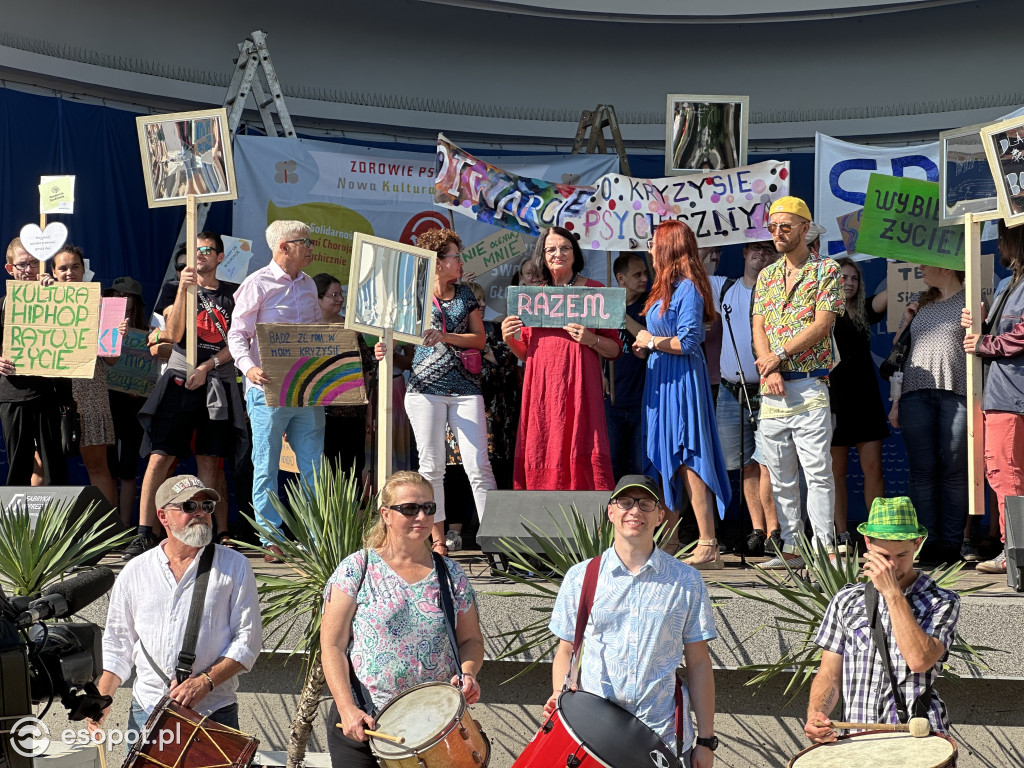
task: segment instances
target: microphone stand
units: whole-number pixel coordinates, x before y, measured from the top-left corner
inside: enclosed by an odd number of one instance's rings
[[[739,376],[741,396],[738,403],[740,407],[739,420],[739,473],[740,503],[741,513],[745,511],[749,519],[749,508],[745,497],[744,478],[744,456],[745,450],[743,409],[745,404],[750,425],[756,429],[755,419],[747,390],[747,386],[740,357],[731,324],[731,305],[722,303],[722,310],[725,315],[725,323],[737,363],[737,371]],[[747,568],[745,547],[740,554],[742,568]]]

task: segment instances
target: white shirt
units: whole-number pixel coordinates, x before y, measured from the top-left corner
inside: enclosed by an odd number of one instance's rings
[[[130,678],[133,666],[137,674],[133,689],[134,699],[149,712],[167,692],[167,686],[147,660],[140,647],[140,642],[168,678],[173,681],[177,657],[183,642],[199,560],[198,555],[188,567],[180,582],[176,582],[164,550],[165,542],[127,563],[112,588],[103,646],[103,667],[124,681]],[[211,569],[193,668],[194,673],[205,671],[220,657],[229,657],[250,670],[262,649],[262,629],[256,581],[250,565],[242,554],[217,545]],[[200,714],[206,715],[236,702],[237,676],[233,676],[204,697],[195,708]]]
[[[725,294],[724,301],[720,301],[722,288],[727,278],[715,275],[709,277],[716,311],[721,315],[723,324],[723,336],[720,359],[721,378],[737,384],[740,382],[739,367],[742,362],[743,375],[747,384],[757,384],[760,380],[754,361],[750,315],[753,287],[745,284],[742,277],[738,278]],[[741,359],[738,363],[729,334],[730,324]],[[731,311],[728,324],[721,307],[723,303],[730,306]]]

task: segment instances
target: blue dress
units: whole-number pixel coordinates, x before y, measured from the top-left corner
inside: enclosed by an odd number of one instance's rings
[[[667,508],[678,511],[686,494],[678,469],[684,464],[696,472],[716,497],[720,518],[730,500],[731,488],[719,439],[707,367],[701,344],[704,338],[704,301],[692,281],[685,279],[675,287],[668,310],[661,315],[662,301],[656,302],[646,316],[648,330],[654,337],[676,336],[681,344],[682,354],[653,351],[649,357],[643,403],[644,414],[643,437],[647,460],[646,473],[661,481]]]

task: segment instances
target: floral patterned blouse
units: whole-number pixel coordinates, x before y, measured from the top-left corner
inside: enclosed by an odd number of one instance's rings
[[[367,687],[375,707],[379,709],[401,692],[427,682],[448,682],[457,672],[440,603],[439,585],[435,570],[416,584],[408,584],[372,549],[357,552],[344,559],[332,576],[325,589],[325,600],[329,600],[334,586],[356,599],[357,607],[352,622],[352,635],[349,656],[357,678]],[[475,601],[474,592],[462,568],[453,561],[446,558],[454,594],[453,599],[457,619],[468,611]]]

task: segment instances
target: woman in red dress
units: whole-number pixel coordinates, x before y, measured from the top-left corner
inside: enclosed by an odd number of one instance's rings
[[[618,358],[622,349],[617,331],[605,329],[594,331],[573,322],[561,328],[525,327],[518,316],[510,315],[502,323],[502,337],[516,357],[526,363],[521,414],[514,464],[514,489],[611,490],[616,483],[613,476],[603,400],[601,360]],[[582,286],[600,288],[603,284],[580,276],[584,263],[582,251],[570,232],[560,227],[553,227],[542,232],[533,255],[547,286]]]

